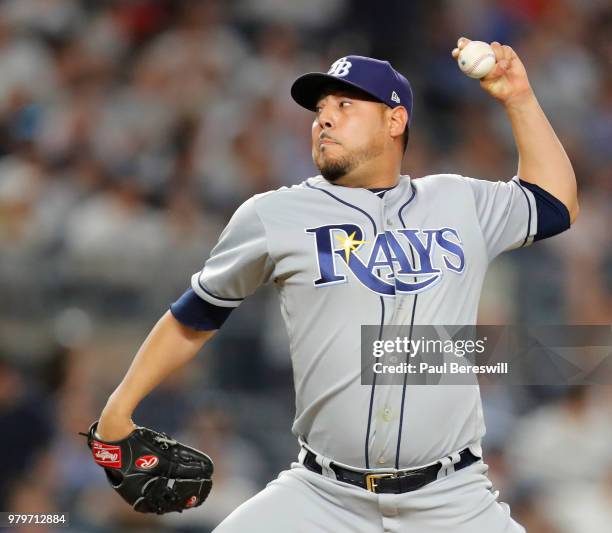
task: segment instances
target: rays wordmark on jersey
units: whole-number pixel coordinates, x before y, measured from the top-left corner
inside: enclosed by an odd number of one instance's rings
[[[448,227],[433,229],[396,229],[378,233],[371,245],[364,238],[364,231],[358,224],[331,224],[305,229],[306,233],[314,236],[319,276],[314,282],[315,287],[321,287],[348,282],[346,266],[358,280],[369,289],[383,296],[389,296],[398,293],[419,293],[436,285],[442,278],[445,270],[461,275],[465,267],[465,257],[461,239],[456,229]],[[434,254],[437,247],[439,254]]]

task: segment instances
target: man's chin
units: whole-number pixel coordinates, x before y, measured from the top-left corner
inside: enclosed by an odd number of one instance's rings
[[[347,170],[345,166],[341,165],[327,165],[318,168],[321,174],[327,181],[331,182],[335,182],[339,180],[347,174]]]
[[[335,160],[326,159],[326,160],[318,162],[317,166],[322,176],[328,181],[333,182],[337,181],[346,175],[349,171],[349,166],[346,160],[340,158]]]

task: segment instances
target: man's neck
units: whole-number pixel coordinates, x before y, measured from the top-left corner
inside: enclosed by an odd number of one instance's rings
[[[392,188],[398,184],[400,175],[400,166],[394,165],[386,167],[378,166],[363,165],[333,182],[336,185],[354,188],[377,189],[386,188]]]

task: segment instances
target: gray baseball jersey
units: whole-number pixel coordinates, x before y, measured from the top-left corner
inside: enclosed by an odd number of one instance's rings
[[[201,271],[192,276],[192,289],[202,298],[215,306],[236,307],[262,284],[273,281],[280,295],[281,308],[289,336],[297,406],[293,433],[318,453],[343,465],[368,469],[409,468],[427,464],[468,446],[481,457],[480,441],[485,431],[478,386],[407,386],[361,385],[360,325],[421,324],[476,324],[479,295],[489,262],[504,250],[529,245],[537,231],[536,200],[516,177],[507,182],[491,182],[454,175],[433,175],[415,180],[402,175],[397,186],[380,197],[369,190],[333,185],[318,175],[294,186],[254,196],[237,209]]]

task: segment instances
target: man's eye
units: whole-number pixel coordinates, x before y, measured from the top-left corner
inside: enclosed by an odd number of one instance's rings
[[[340,104],[341,107],[345,105],[345,104],[349,105],[352,103],[349,101],[343,100],[345,101],[341,101]]]

